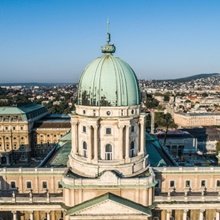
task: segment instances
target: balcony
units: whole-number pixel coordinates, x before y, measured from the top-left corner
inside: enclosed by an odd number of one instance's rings
[[[13,191],[10,192],[6,191],[1,191],[0,194],[0,204],[11,203],[9,204],[18,203],[32,203],[36,204],[49,203],[62,203],[63,201],[63,194],[61,193],[47,193],[49,192],[41,193],[31,193],[33,192],[27,193],[17,193]]]
[[[167,192],[155,193],[155,202],[160,203],[187,203],[191,202],[194,203],[196,202],[201,203],[205,202],[206,203],[220,203],[220,192],[206,192],[208,191],[194,192],[189,191],[181,192],[177,192],[173,191],[171,192]]]

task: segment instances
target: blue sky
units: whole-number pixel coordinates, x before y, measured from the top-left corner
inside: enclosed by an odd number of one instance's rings
[[[77,82],[85,66],[92,60],[101,55],[100,48],[105,42],[106,20],[110,18],[110,29],[112,36],[112,42],[116,45],[117,49],[115,56],[118,56],[130,64],[140,79],[157,79],[176,78],[201,73],[220,72],[220,1],[216,0],[172,0],[56,0],[0,0],[0,82]]]

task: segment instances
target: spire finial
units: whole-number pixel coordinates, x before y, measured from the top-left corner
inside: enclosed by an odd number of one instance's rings
[[[110,22],[108,17],[107,21],[106,25],[107,23],[106,29],[107,27],[107,38],[106,45],[102,47],[102,53],[106,53],[111,54],[115,52],[116,50],[115,46],[113,45],[115,44],[110,44],[111,40],[111,35],[109,30],[110,28]]]
[[[109,33],[110,23],[109,18],[107,18],[107,33]]]
[[[111,40],[111,36],[109,30],[110,24],[109,17],[107,20],[107,44],[109,44]]]

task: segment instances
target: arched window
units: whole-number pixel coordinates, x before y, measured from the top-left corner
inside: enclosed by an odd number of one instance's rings
[[[86,157],[87,157],[87,144],[84,140],[83,145],[83,156]]]
[[[112,160],[112,145],[111,144],[107,144],[105,147],[105,159],[108,160]]]
[[[134,157],[135,155],[135,148],[134,141],[132,141],[130,147],[130,157]]]

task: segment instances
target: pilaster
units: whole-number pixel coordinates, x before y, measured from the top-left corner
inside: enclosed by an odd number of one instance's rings
[[[129,160],[129,156],[130,146],[129,140],[130,126],[128,125],[126,125],[126,142],[125,147],[126,145],[125,154],[125,158],[127,162]]]

